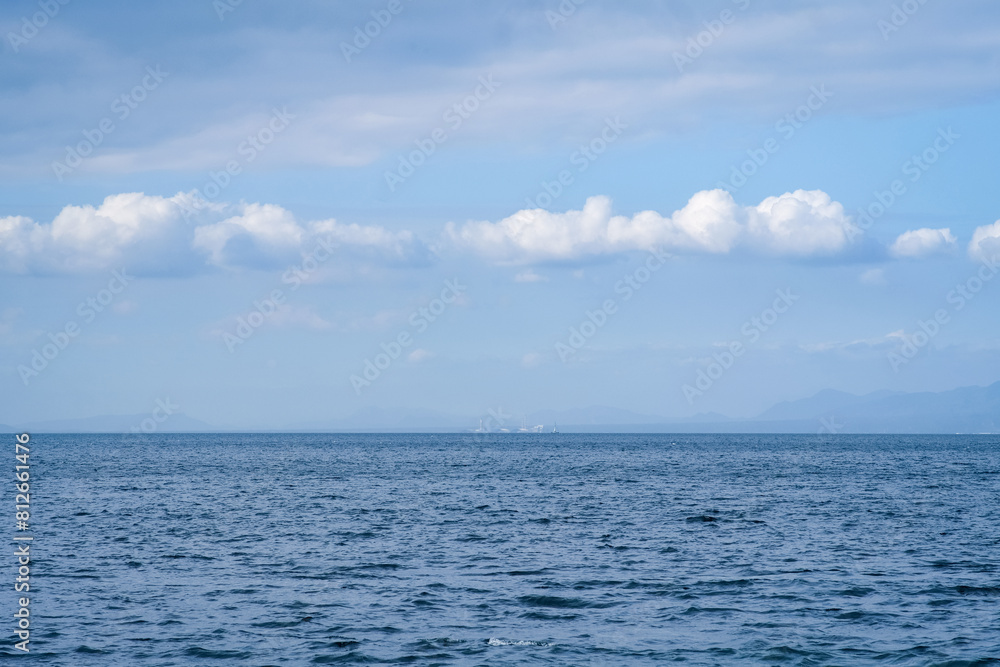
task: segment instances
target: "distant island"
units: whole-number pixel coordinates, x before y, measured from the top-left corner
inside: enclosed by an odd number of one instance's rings
[[[454,415],[429,410],[365,408],[346,418],[323,423],[295,424],[269,429],[215,426],[179,413],[157,426],[156,432],[398,432],[458,432],[519,433],[521,424],[546,425],[540,429],[528,429],[539,435],[551,432],[556,423],[560,432],[735,433],[796,433],[833,434],[867,433],[896,434],[1000,434],[1000,381],[986,387],[965,387],[943,392],[912,393],[880,391],[861,396],[834,390],[824,390],[811,397],[777,404],[751,419],[735,419],[709,412],[679,421],[616,408],[596,406],[570,410],[542,410],[515,417],[500,412],[493,415]],[[16,426],[0,424],[0,431],[9,433],[23,431],[43,433],[142,433],[135,428],[149,415],[112,415],[29,423]]]

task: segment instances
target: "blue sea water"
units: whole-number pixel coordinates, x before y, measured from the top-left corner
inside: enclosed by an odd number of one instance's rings
[[[5,598],[10,637],[0,656],[53,665],[299,665],[322,664],[523,665],[779,664],[784,665],[981,665],[1000,662],[1000,440],[995,436],[915,437],[911,436],[417,435],[37,435],[32,437],[32,631],[29,657],[13,650],[14,591]],[[7,558],[9,582],[15,576],[12,556]]]

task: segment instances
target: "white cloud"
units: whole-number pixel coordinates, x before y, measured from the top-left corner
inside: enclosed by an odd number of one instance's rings
[[[186,220],[194,199],[187,192],[168,197],[131,193],[108,196],[99,206],[67,206],[49,223],[40,223],[23,216],[0,218],[0,273],[84,273],[126,266],[135,273],[171,275],[196,273],[207,268],[280,270],[296,264],[320,245],[335,247],[334,257],[306,276],[310,282],[365,274],[380,266],[424,266],[440,254],[474,254],[503,266],[558,261],[572,261],[656,248],[679,254],[754,254],[759,256],[800,258],[837,255],[851,249],[851,238],[861,235],[842,206],[824,192],[799,190],[767,198],[758,205],[739,205],[722,189],[698,192],[680,209],[667,216],[655,211],[642,211],[631,216],[613,214],[611,199],[601,196],[589,197],[581,211],[552,212],[541,209],[524,209],[497,222],[471,221],[460,226],[447,222],[434,250],[410,230],[392,230],[376,225],[343,224],[334,219],[300,223],[291,212],[277,205],[258,203],[213,203]],[[920,229],[901,235],[891,249],[895,256],[922,257],[955,245],[956,239],[948,229]],[[982,244],[996,243],[1000,251],[1000,224],[978,229],[969,253]],[[515,275],[515,282],[530,283],[547,279],[527,267]]]
[[[134,312],[138,307],[137,301],[125,299],[127,300],[116,301],[112,307],[113,311],[119,314],[124,315]]]
[[[386,263],[427,261],[428,249],[410,231],[392,232],[377,226],[345,225],[331,219],[303,225],[289,211],[277,205],[254,203],[229,204],[217,203],[202,207],[191,221],[185,220],[185,211],[192,211],[193,196],[185,192],[169,197],[127,193],[108,196],[99,206],[65,206],[50,223],[40,223],[23,216],[0,217],[0,271],[12,273],[80,273],[102,271],[128,266],[133,273],[158,274],[182,274],[200,271],[206,267],[279,269],[301,260],[302,254],[314,249],[319,238],[337,244],[338,263],[350,258]]]
[[[908,231],[900,235],[889,248],[890,255],[897,258],[911,258],[915,259],[948,252],[956,246],[957,240],[949,228],[937,229],[922,228],[922,229]]]
[[[9,307],[0,312],[0,334],[9,334],[13,329],[13,324],[22,313],[22,309]]]
[[[1000,219],[991,225],[982,226],[976,229],[968,248],[968,253],[973,259],[980,260],[991,260],[1000,254]]]
[[[409,353],[407,358],[410,362],[419,363],[428,359],[434,356],[433,353],[425,349],[419,348]]]
[[[278,327],[299,328],[320,331],[328,331],[338,329],[336,325],[326,320],[311,307],[298,305],[282,304],[270,315],[270,320]]]
[[[207,253],[209,262],[217,266],[242,265],[278,258],[288,261],[294,259],[296,250],[302,243],[305,232],[295,221],[291,213],[281,207],[272,205],[250,204],[243,206],[239,214],[214,224],[200,226],[194,229],[193,247]]]
[[[804,256],[836,253],[848,247],[853,226],[842,205],[832,200],[828,194],[818,190],[810,191],[798,190],[776,197],[768,197],[759,206],[749,209],[748,231],[751,245],[769,254],[792,256]]]
[[[412,232],[407,230],[391,231],[379,226],[366,226],[355,224],[342,224],[333,219],[311,223],[310,232],[313,236],[331,239],[354,254],[368,257],[391,263],[408,263],[427,261],[431,254],[422,241]]]
[[[524,283],[547,282],[549,278],[538,274],[529,268],[528,270],[522,271],[516,274],[514,278],[515,282]]]
[[[522,357],[521,364],[522,368],[531,369],[540,366],[545,360],[544,355],[537,353],[527,353]]]
[[[875,286],[884,286],[887,282],[885,277],[884,270],[879,268],[871,269],[866,271],[859,276],[859,281],[864,284]]]
[[[461,249],[471,250],[500,263],[509,264],[565,260],[659,247],[673,251],[726,254],[741,246],[763,255],[794,256],[831,255],[848,247],[853,225],[841,206],[822,191],[797,191],[766,199],[758,206],[744,207],[737,204],[728,192],[719,189],[696,193],[683,208],[666,217],[655,211],[643,211],[631,217],[612,215],[611,200],[602,196],[588,198],[582,210],[555,213],[539,209],[522,210],[498,222],[469,222],[459,228],[451,222],[445,228],[445,241]]]
[[[81,272],[106,269],[121,265],[127,250],[142,261],[153,262],[155,271],[156,258],[168,255],[177,247],[181,213],[175,199],[144,195],[139,192],[108,196],[100,206],[65,206],[50,224],[40,224],[26,217],[11,217],[0,219],[0,269],[10,272]]]
[[[141,109],[149,123],[116,131],[80,169],[119,173],[166,169],[215,170],[241,155],[236,147],[259,128],[272,99],[289,100],[298,119],[267,151],[266,166],[359,165],[389,157],[441,123],[441,111],[466,95],[480,73],[491,72],[508,87],[462,131],[463,138],[504,142],[512,138],[573,144],[593,131],[593,119],[628,110],[629,122],[655,133],[681,133],[716,118],[770,121],[795,108],[810,85],[824,81],[837,93],[837,113],[858,114],[898,113],[989,99],[998,91],[997,63],[992,59],[1000,43],[990,3],[972,3],[955,13],[943,4],[922,6],[921,15],[885,40],[876,25],[892,13],[884,3],[847,0],[835,3],[751,3],[744,12],[732,5],[736,19],[695,64],[678,73],[672,61],[718,12],[595,2],[579,6],[567,23],[554,32],[535,3],[513,3],[501,12],[407,5],[406,18],[390,27],[396,38],[384,40],[346,67],[337,45],[368,17],[348,3],[321,3],[304,19],[276,22],[250,18],[241,30],[228,30],[228,22],[197,34],[172,33],[157,24],[157,38],[182,43],[190,58],[173,60],[170,78]],[[21,63],[37,86],[9,86],[0,102],[3,118],[10,119],[0,170],[46,169],[53,158],[80,139],[79,109],[105,109],[108,101],[132,87],[143,56],[124,35],[101,35],[53,23],[31,49],[51,48],[50,57]],[[335,89],[315,84],[332,71],[339,72]],[[218,62],[223,53],[232,57],[232,67],[203,67],[201,63]],[[426,51],[411,47],[425,41],[447,45]],[[178,11],[198,11],[195,0],[186,0]],[[70,73],[78,85],[62,85]]]

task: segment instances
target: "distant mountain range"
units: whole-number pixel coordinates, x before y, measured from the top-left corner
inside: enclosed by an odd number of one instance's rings
[[[797,431],[808,432],[806,425],[812,425],[815,431],[850,433],[1000,433],[1000,381],[987,387],[966,387],[939,393],[928,392],[912,393],[877,392],[862,396],[827,390],[807,399],[779,404],[762,414],[754,421],[774,425],[783,424]]]
[[[132,433],[134,428],[142,432],[144,420],[152,420],[150,413],[135,415],[108,415],[85,418],[30,422],[16,429],[6,425],[0,425],[0,432],[57,433]],[[216,431],[219,430],[204,422],[180,413],[172,414],[162,423],[156,423],[154,432],[191,432]],[[146,422],[146,429],[150,428],[151,424]]]
[[[880,391],[860,396],[833,390],[824,390],[809,398],[776,404],[753,419],[733,419],[716,413],[707,413],[683,420],[671,420],[615,408],[597,406],[563,411],[543,410],[526,415],[526,426],[544,425],[549,432],[556,423],[561,432],[767,433],[890,433],[909,434],[1000,433],[1000,381],[987,387],[966,387],[943,392],[911,393]],[[347,418],[270,430],[316,432],[461,432],[477,428],[483,419],[483,428],[495,432],[501,429],[517,432],[523,417],[507,414],[501,409],[480,416],[456,415],[428,410],[364,408]],[[0,424],[0,432],[90,432],[129,433],[149,418],[147,414],[97,417],[29,423],[16,429]],[[156,432],[202,432],[239,431],[248,429],[218,428],[182,414],[175,414],[156,428]]]

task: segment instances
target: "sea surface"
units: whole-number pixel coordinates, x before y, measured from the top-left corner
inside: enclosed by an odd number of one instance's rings
[[[1000,440],[997,436],[521,435],[35,435],[31,439],[31,655],[12,650],[16,594],[6,583],[3,661],[76,666],[392,664],[427,665],[940,665],[1000,664]],[[16,576],[13,556],[5,558],[8,582]]]

